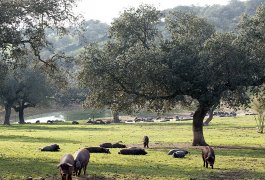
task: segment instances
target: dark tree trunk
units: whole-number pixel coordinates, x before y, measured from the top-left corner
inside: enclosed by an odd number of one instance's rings
[[[19,106],[13,106],[13,109],[17,112],[19,113],[19,124],[25,124],[24,115],[24,109],[30,107],[35,107],[35,104],[27,103],[27,105],[25,105],[25,101],[24,100],[22,101],[17,105]]]
[[[24,117],[24,108],[22,107],[20,107],[18,113],[19,111],[19,123],[21,124],[25,124]]]
[[[208,145],[205,141],[203,133],[203,121],[206,114],[209,110],[209,108],[202,105],[199,105],[199,106],[195,112],[193,116],[193,141],[192,145],[195,146],[206,146]]]
[[[113,119],[113,123],[119,123],[120,122],[119,117],[119,113],[116,111],[112,111]]]
[[[11,106],[7,104],[5,106],[5,116],[4,125],[10,125],[10,120],[11,110]]]

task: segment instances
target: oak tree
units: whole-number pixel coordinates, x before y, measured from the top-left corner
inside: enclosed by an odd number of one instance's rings
[[[88,71],[85,74],[91,74],[90,78],[83,78],[83,82],[89,82],[94,76],[96,81],[100,79],[97,83],[104,84],[104,87],[114,96],[125,93],[124,97],[132,96],[137,102],[162,100],[170,102],[173,104],[179,101],[184,101],[188,97],[197,101],[198,106],[193,116],[193,145],[207,145],[203,132],[203,120],[206,114],[215,104],[219,104],[222,97],[230,94],[232,98],[227,98],[228,103],[235,106],[245,102],[241,98],[250,86],[257,86],[263,84],[265,75],[264,70],[265,66],[263,52],[257,50],[249,51],[253,45],[257,46],[261,45],[261,38],[253,38],[253,42],[246,41],[246,36],[249,26],[243,26],[247,21],[242,22],[242,30],[240,34],[227,33],[216,33],[213,26],[204,19],[191,14],[187,14],[179,12],[171,13],[166,19],[167,28],[170,34],[170,38],[162,38],[157,28],[160,18],[160,13],[153,6],[143,5],[136,9],[132,8],[124,12],[119,18],[115,19],[111,26],[109,42],[102,49],[95,47],[92,50],[83,52],[84,68],[82,72]],[[258,29],[263,32],[254,22],[249,29]],[[98,91],[99,96],[102,91]]]

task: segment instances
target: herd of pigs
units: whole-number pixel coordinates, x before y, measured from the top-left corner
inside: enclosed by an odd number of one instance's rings
[[[149,148],[149,138],[148,136],[144,136],[143,140],[143,144],[144,148],[135,147],[126,148],[126,145],[118,143],[104,143],[102,144],[98,147],[89,147],[81,149],[75,152],[74,155],[70,154],[65,154],[61,159],[59,165],[58,163],[58,168],[60,168],[60,172],[62,179],[63,180],[72,180],[72,175],[75,174],[76,176],[80,176],[82,169],[84,173],[85,176],[87,167],[90,159],[90,153],[110,153],[109,149],[107,148],[124,148],[119,151],[118,154],[129,155],[146,155],[147,153],[145,150],[145,148]],[[202,152],[203,166],[207,168],[209,163],[213,170],[213,166],[215,161],[215,155],[214,151],[211,147],[207,146],[206,146],[202,148]],[[168,152],[168,155],[172,155],[172,157],[177,158],[181,158],[185,157],[185,155],[189,153],[188,151],[181,149],[173,149]],[[51,144],[53,145],[43,147],[40,151],[59,151],[60,147],[56,144]]]

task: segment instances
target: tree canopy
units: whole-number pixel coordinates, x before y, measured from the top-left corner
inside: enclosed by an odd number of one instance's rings
[[[51,64],[53,59],[51,58],[44,60],[40,53],[43,48],[51,45],[47,40],[45,32],[46,28],[57,29],[59,33],[63,33],[65,30],[64,26],[77,18],[72,14],[72,9],[75,4],[75,0],[49,0],[45,1],[39,0],[1,0],[0,3],[0,52],[3,58],[5,59],[13,55],[22,51],[26,48],[31,48],[38,60],[45,62],[47,64]]]

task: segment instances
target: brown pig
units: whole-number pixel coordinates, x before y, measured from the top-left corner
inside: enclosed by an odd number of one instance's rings
[[[215,161],[215,155],[214,151],[211,147],[207,146],[205,146],[204,148],[203,146],[202,153],[202,157],[204,164],[203,163],[204,168],[206,166],[207,169],[208,167],[208,165],[209,163],[212,168],[213,170],[213,166]]]
[[[84,176],[86,173],[86,169],[90,158],[90,154],[88,150],[86,149],[82,149],[80,150],[76,152],[75,151],[74,158],[74,171],[77,176],[79,176],[81,173],[82,168],[84,172]]]
[[[74,168],[74,157],[70,154],[65,154],[61,159],[59,164],[58,167],[59,169],[60,167],[60,175],[61,173],[62,180],[72,180],[72,175]]]

